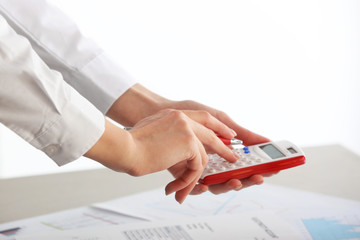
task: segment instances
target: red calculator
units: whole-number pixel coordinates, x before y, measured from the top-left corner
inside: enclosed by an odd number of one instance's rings
[[[289,141],[284,140],[282,141],[269,142],[231,150],[235,152],[241,157],[234,163],[230,163],[216,154],[210,154],[208,163],[199,181],[200,183],[208,185],[216,184],[225,182],[231,179],[241,179],[249,177],[256,174],[262,174],[275,172],[289,168],[295,167],[304,164],[306,159],[305,155],[301,149]]]

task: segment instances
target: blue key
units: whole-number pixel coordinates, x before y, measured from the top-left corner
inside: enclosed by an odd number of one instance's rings
[[[250,152],[249,148],[248,147],[244,147],[243,149],[245,154],[249,154]]]

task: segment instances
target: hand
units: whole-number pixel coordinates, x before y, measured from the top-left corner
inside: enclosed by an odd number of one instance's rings
[[[147,117],[163,109],[171,108],[181,110],[192,110],[205,111],[211,114],[215,118],[236,132],[237,136],[242,140],[243,140],[245,145],[252,145],[269,141],[270,140],[252,132],[240,126],[225,113],[193,101],[172,101],[155,94],[139,84],[136,84],[116,100],[107,113],[107,116],[120,123],[126,126],[132,126],[142,119]],[[208,186],[200,184],[195,186],[191,194],[197,194],[209,190],[215,194],[224,193],[231,190],[239,190],[246,187],[263,183],[263,176],[259,175],[255,175],[249,178],[240,180],[238,179],[233,179],[223,184]],[[179,163],[168,169],[176,177],[182,174],[186,166],[184,163]]]
[[[184,110],[186,109],[197,110],[201,110],[206,111],[230,128],[236,132],[238,138],[244,142],[244,145],[252,145],[267,142],[271,141],[270,140],[262,136],[252,132],[247,129],[240,126],[234,121],[225,113],[204,105],[193,101],[181,101],[177,102],[173,102],[169,105],[176,109]],[[277,173],[268,173],[270,174],[258,175],[254,175],[248,178],[244,179],[232,179],[224,183],[212,185],[208,186],[209,185],[197,184],[191,193],[195,195],[200,194],[208,190],[215,194],[219,194],[227,192],[233,190],[237,191],[250,186],[262,184],[264,180],[262,176],[268,177],[273,175]],[[180,163],[168,170],[175,176],[182,171],[183,165],[182,167]]]
[[[169,194],[176,192],[175,197],[178,202],[183,202],[188,194],[193,190],[199,179],[207,163],[208,159],[204,146],[209,151],[215,152],[229,161],[233,162],[237,160],[238,156],[231,151],[228,147],[224,145],[217,135],[228,138],[234,137],[234,132],[209,114],[203,111],[191,111],[163,110],[158,113],[144,119],[137,123],[129,133],[132,135],[132,148],[127,151],[136,153],[129,156],[132,162],[129,172],[131,175],[138,176],[171,168],[173,166],[178,164],[182,171],[175,176],[175,180],[169,183],[166,187],[166,193]]]

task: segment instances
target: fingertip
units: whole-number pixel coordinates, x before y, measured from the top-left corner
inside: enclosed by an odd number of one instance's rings
[[[233,135],[233,138],[237,136],[237,132],[236,134],[235,130],[231,129],[230,130]]]
[[[188,194],[184,193],[184,191],[180,191],[176,192],[175,196],[175,200],[180,204],[182,204],[185,200]]]
[[[218,156],[219,155],[227,161],[231,163],[235,163],[237,160],[241,158],[236,152],[234,152],[229,148],[228,147],[227,151],[220,155],[218,152]]]
[[[234,152],[233,153],[233,154],[236,160],[235,159],[235,163],[237,160],[241,158],[241,157],[238,153]]]
[[[185,201],[185,198],[175,198],[176,200],[180,205],[184,203],[183,202]]]
[[[271,177],[279,173],[281,171],[276,171],[278,172],[268,173],[262,174],[263,177]]]
[[[254,175],[250,177],[250,180],[254,183],[258,185],[259,185],[263,184],[264,180],[263,176],[261,175]]]
[[[243,188],[241,181],[237,179],[232,179],[230,180],[225,184],[231,189],[234,190],[239,190]]]
[[[203,192],[207,192],[209,189],[208,185],[205,185],[201,184],[201,191]]]
[[[171,182],[168,184],[167,185],[165,188],[165,195],[167,196],[175,192],[176,190],[172,187],[174,186],[172,186],[174,182],[175,181]]]
[[[208,191],[208,186],[203,184],[197,184],[199,185],[195,185],[194,189],[192,190],[190,194],[193,195],[198,195]]]

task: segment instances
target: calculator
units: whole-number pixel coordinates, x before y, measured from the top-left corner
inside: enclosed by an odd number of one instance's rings
[[[255,145],[232,149],[232,151],[237,153],[240,157],[236,162],[231,163],[216,154],[209,154],[209,160],[207,165],[203,172],[199,182],[206,185],[216,184],[225,182],[231,179],[241,179],[249,177],[256,174],[262,174],[275,172],[304,164],[306,160],[304,152],[298,147],[289,141],[284,140],[282,141],[269,142]]]

